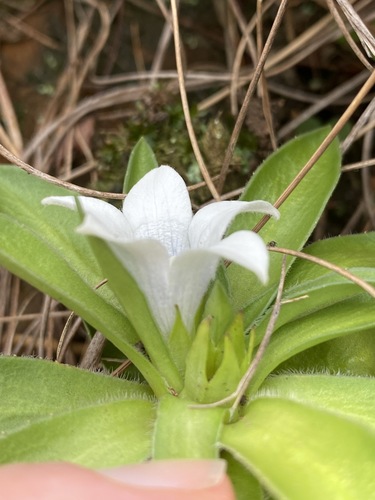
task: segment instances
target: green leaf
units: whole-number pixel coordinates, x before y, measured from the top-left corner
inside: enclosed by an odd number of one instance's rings
[[[317,311],[307,316],[300,318],[281,327],[272,335],[271,340],[252,380],[250,390],[253,394],[269,374],[283,362],[296,354],[325,341],[334,338],[356,332],[373,330],[375,334],[374,320],[375,315],[374,299],[367,294],[363,293]]]
[[[176,315],[176,320],[168,339],[167,340],[168,350],[175,364],[178,369],[180,374],[183,376],[186,366],[186,357],[189,350],[191,346],[192,340],[191,336],[187,330],[185,325],[182,320],[181,315],[177,308]]]
[[[369,233],[334,237],[318,241],[306,247],[303,252],[328,261],[347,270],[356,269],[362,269],[364,274],[369,271],[369,278],[372,279],[372,272],[375,268],[375,254],[374,250],[375,242],[375,232],[367,232]],[[338,282],[348,281],[336,273],[328,269],[302,259],[297,259],[287,277],[285,284],[285,293],[291,296],[299,294],[311,289],[315,282],[317,282],[316,288],[320,287],[323,282],[322,279],[328,276]]]
[[[220,281],[215,281],[205,303],[204,310],[202,318],[211,318],[210,329],[212,339],[216,345],[222,338],[224,334],[234,319],[234,312],[226,291],[224,287]]]
[[[283,301],[293,300],[293,302],[283,304],[275,327],[275,331],[285,324],[313,313],[328,306],[360,293],[362,289],[351,281],[335,272],[314,263],[301,259],[296,259],[287,276],[284,288]],[[375,233],[362,234],[331,238],[316,242],[306,248],[303,253],[323,259],[338,266],[371,284],[375,285]],[[269,310],[257,327],[256,332],[257,343],[264,336],[271,312]]]
[[[185,378],[185,384],[182,396],[200,403],[211,403],[222,399],[232,394],[236,389],[243,373],[249,362],[249,354],[245,345],[242,324],[242,318],[238,316],[218,345],[211,340],[216,333],[211,331],[212,325],[210,318],[202,321],[193,340],[192,345],[187,354]],[[242,352],[238,351],[242,346]]]
[[[81,370],[66,365],[30,358],[0,357],[0,424],[2,435],[0,442],[0,463],[23,461],[55,461],[65,460],[93,467],[109,467],[146,459],[151,453],[150,423],[154,417],[154,408],[150,389],[145,385]]]
[[[106,285],[94,290],[104,277],[85,238],[75,232],[75,228],[79,225],[79,215],[72,211],[62,210],[57,207],[43,207],[40,200],[51,195],[71,195],[72,193],[30,175],[14,166],[1,165],[0,173],[0,264],[37,288],[62,303],[102,333],[118,347],[125,338],[130,342],[135,342],[137,337],[131,325],[124,315],[116,298]]]
[[[259,232],[265,242],[276,241],[278,246],[298,250],[302,248],[316,224],[338,180],[340,171],[340,158],[339,145],[336,140],[328,149],[280,208],[281,217],[279,221],[270,220]],[[241,198],[243,200],[251,200],[262,199],[274,203],[306,163],[327,135],[329,128],[323,128],[296,138],[286,144],[268,158],[265,161],[252,177]],[[273,253],[270,257],[270,277],[267,286],[262,286],[253,274],[234,264],[230,265],[227,271],[236,310],[244,309],[245,314],[245,326],[249,327],[264,310],[275,294],[280,275],[282,256]],[[260,219],[259,214],[248,213],[239,215],[229,229],[233,232],[242,229],[252,229]],[[293,261],[288,258],[288,266]]]
[[[221,437],[222,446],[249,468],[274,497],[292,500],[315,500],[319,498],[334,500],[353,500],[373,498],[375,470],[375,433],[369,427],[352,420],[327,411],[287,399],[267,397],[258,399],[249,404],[244,417],[234,424],[224,427]]]
[[[141,137],[131,152],[125,175],[123,190],[124,193],[128,193],[133,186],[147,173],[158,165],[155,155],[144,137]]]
[[[288,374],[271,377],[265,381],[259,392],[259,396],[265,395],[273,397],[289,398],[302,403],[312,405],[316,408],[320,408],[352,418],[365,425],[370,425],[375,431],[375,379],[368,377],[355,377],[338,375],[336,376],[315,373],[317,374]]]
[[[213,356],[210,335],[210,321],[208,317],[200,323],[194,338],[190,349],[187,354],[186,361],[186,370],[184,380],[184,384],[183,394],[187,398],[199,402],[204,402],[208,387],[207,366],[210,360],[209,358]]]
[[[229,453],[223,451],[220,456],[225,459],[227,463],[227,472],[230,478],[236,494],[236,500],[264,500],[262,488],[258,480],[239,462]]]
[[[277,372],[281,372],[287,370],[291,370],[295,372],[321,372],[325,373],[373,377],[375,374],[375,329],[371,328],[368,330],[356,332],[327,341],[303,351],[287,360],[277,367]]]
[[[274,337],[279,336],[279,329],[283,327],[285,332],[288,324],[299,321],[313,314],[318,315],[319,311],[356,295],[363,291],[360,287],[347,279],[328,269],[302,259],[297,259],[293,265],[287,277],[284,290],[283,301],[294,300],[288,303],[283,304],[275,328]],[[284,362],[278,369],[307,370],[338,372],[362,375],[375,375],[375,339],[372,328],[368,331],[357,331],[353,327],[353,333],[327,342],[322,343],[312,348],[303,351]],[[368,233],[327,239],[313,244],[306,248],[305,253],[324,259],[339,266],[375,286],[375,255],[373,250],[375,242],[375,233]],[[265,333],[271,312],[270,310],[264,317],[256,329],[257,344]],[[375,325],[375,306],[370,304],[366,313]],[[330,319],[331,323],[336,324],[340,319],[332,315]]]

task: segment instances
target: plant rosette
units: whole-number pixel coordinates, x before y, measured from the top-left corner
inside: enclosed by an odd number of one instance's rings
[[[364,367],[360,355],[373,347],[374,319],[375,237],[372,233],[325,240],[307,247],[304,257],[334,264],[323,266],[270,251],[266,243],[275,241],[279,247],[300,251],[316,224],[338,180],[340,168],[339,144],[333,143],[277,211],[272,205],[294,178],[328,133],[325,128],[292,140],[268,158],[250,180],[239,200],[210,203],[193,215],[187,188],[181,177],[169,166],[159,167],[146,141],[141,139],[131,154],[124,182],[126,196],[121,210],[101,200],[78,196],[9,166],[0,166],[0,261],[5,267],[71,309],[85,321],[91,331],[98,331],[135,366],[132,379],[120,379],[42,360],[8,357],[0,357],[1,399],[0,462],[66,460],[92,467],[108,467],[151,459],[225,457],[238,498],[262,498],[264,490],[276,498],[372,498],[375,473],[375,409],[373,401],[375,358],[367,356]],[[253,230],[261,214],[273,217],[257,234]],[[319,356],[322,348],[330,351],[323,364]],[[272,333],[263,353],[262,341]],[[280,274],[288,274],[280,288]],[[252,365],[255,373],[246,379]],[[350,358],[351,346],[358,346]],[[336,270],[345,268],[345,277]],[[282,309],[275,316],[275,305]],[[290,365],[294,372],[284,372]]]

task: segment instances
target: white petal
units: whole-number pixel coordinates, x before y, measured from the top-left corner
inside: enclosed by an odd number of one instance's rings
[[[216,254],[227,260],[234,262],[255,273],[262,283],[266,283],[268,278],[269,254],[266,245],[259,235],[251,231],[237,231],[221,241],[216,245],[212,246],[206,250]]]
[[[132,276],[135,280],[145,296],[155,320],[162,332],[166,335],[170,332],[173,326],[175,317],[175,309],[171,299],[169,283],[169,257],[166,249],[162,244],[155,240],[147,240],[143,239],[127,243],[118,243],[120,242],[108,243],[111,249],[119,260]]]
[[[268,202],[259,200],[250,202],[240,201],[228,201],[216,202],[208,205],[197,212],[193,218],[189,228],[189,240],[191,248],[197,248],[208,247],[219,242],[222,238],[226,230],[236,215],[245,212],[257,212],[271,215],[278,219],[280,212]]]
[[[156,239],[165,245],[170,255],[175,255],[187,247],[187,231],[192,218],[192,212],[190,198],[185,184],[182,178],[175,170],[168,166],[161,166],[150,171],[132,188],[124,201],[123,212],[126,218],[133,229],[136,238],[145,238]]]
[[[194,325],[195,315],[204,295],[208,288],[210,282],[215,276],[217,266],[221,257],[206,250],[188,250],[177,256],[172,259],[170,273],[170,284],[171,294],[173,301],[179,308],[183,322],[190,332]]]
[[[131,230],[121,211],[108,203],[101,200],[89,197],[59,196],[53,196],[42,199],[42,205],[55,205],[64,207],[73,210],[77,210],[76,198],[77,198],[85,215],[83,222],[77,229],[78,232],[99,237],[108,240],[115,240],[120,237],[128,240],[132,238]]]

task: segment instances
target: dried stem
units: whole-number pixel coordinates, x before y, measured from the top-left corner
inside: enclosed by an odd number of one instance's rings
[[[309,261],[326,268],[334,272],[351,281],[360,287],[371,296],[375,299],[375,288],[371,285],[343,268],[325,260],[312,255],[297,251],[289,249],[278,247],[268,247],[268,251],[279,253],[296,257]]]
[[[66,181],[60,180],[33,167],[14,155],[2,145],[0,143],[0,154],[6,158],[12,163],[28,173],[40,178],[54,185],[57,185],[78,193],[85,196],[89,196],[98,198],[111,199],[124,199],[124,195],[115,193],[106,192],[102,192],[78,186]]]

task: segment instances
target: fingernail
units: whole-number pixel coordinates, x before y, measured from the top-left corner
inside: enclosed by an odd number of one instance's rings
[[[162,460],[143,463],[102,470],[99,472],[106,476],[129,485],[144,487],[177,488],[200,489],[212,487],[219,483],[223,478],[226,471],[226,461],[219,459],[215,460]]]

